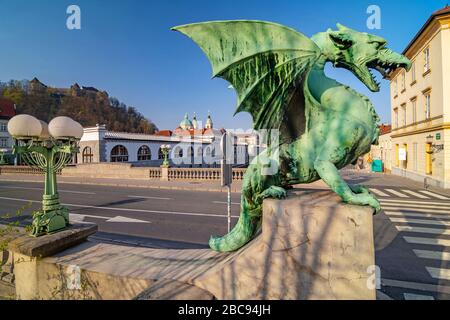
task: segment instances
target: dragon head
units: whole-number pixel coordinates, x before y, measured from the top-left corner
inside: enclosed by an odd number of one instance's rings
[[[344,68],[350,71],[372,91],[377,93],[380,89],[380,84],[372,73],[372,69],[379,71],[385,79],[390,72],[400,67],[405,68],[408,72],[411,67],[411,61],[404,56],[391,50],[386,47],[388,41],[378,36],[356,31],[337,23],[338,30],[334,31],[330,29],[326,32],[314,36],[312,40],[321,48],[329,61],[333,62],[335,67],[339,67]]]

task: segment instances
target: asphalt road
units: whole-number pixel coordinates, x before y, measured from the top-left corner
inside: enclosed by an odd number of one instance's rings
[[[450,299],[450,195],[422,189],[418,184],[403,184],[401,179],[390,177],[372,177],[359,175],[353,179],[353,183],[365,183],[378,196],[384,210],[374,217],[374,229],[376,253],[376,265],[380,267],[381,291],[396,299]],[[64,183],[59,185],[61,202],[71,209],[71,219],[98,223],[100,232],[95,235],[96,240],[116,242],[123,244],[171,248],[189,248],[206,247],[210,235],[224,235],[227,231],[226,202],[227,193],[149,189],[122,187],[112,187],[89,185],[73,185]],[[20,219],[25,223],[30,223],[30,213],[41,205],[42,183],[27,183],[0,181],[0,216],[8,213],[13,214],[22,206],[31,205]],[[239,212],[239,194],[232,193],[232,224],[236,223]]]
[[[118,187],[61,184],[59,190],[61,203],[68,207],[71,213],[71,220],[80,220],[88,222],[96,222],[99,226],[99,236],[103,239],[117,240],[149,246],[199,247],[207,245],[208,240],[211,235],[222,235],[227,233],[227,193],[198,192]],[[31,207],[26,208],[21,218],[24,224],[29,224],[32,211],[39,208],[42,195],[42,183],[24,183],[0,181],[0,215],[10,214],[14,215],[20,207],[27,206],[32,200]],[[236,223],[239,212],[239,194],[232,194],[232,226]]]

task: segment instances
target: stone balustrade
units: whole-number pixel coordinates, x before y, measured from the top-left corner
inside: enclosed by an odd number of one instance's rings
[[[220,168],[168,168],[168,180],[183,180],[206,181],[216,181],[221,179],[221,172]],[[242,168],[234,168],[233,171],[233,180],[237,181],[242,180],[246,169]]]
[[[18,174],[39,175],[43,175],[44,173],[43,169],[34,168],[26,166],[0,166],[0,175],[13,174]],[[61,170],[60,170],[56,173],[61,176]]]

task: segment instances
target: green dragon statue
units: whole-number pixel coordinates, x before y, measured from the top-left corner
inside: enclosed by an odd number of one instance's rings
[[[377,69],[384,77],[392,70],[401,67],[409,70],[412,64],[407,58],[387,48],[387,41],[380,37],[356,31],[338,24],[338,31],[329,30],[315,35],[310,39],[295,30],[271,22],[241,20],[209,22],[184,25],[173,28],[189,37],[200,46],[212,64],[214,77],[220,77],[231,83],[238,95],[237,113],[245,111],[252,115],[255,129],[278,130],[280,139],[276,145],[272,144],[251,163],[244,177],[241,200],[241,213],[238,223],[230,233],[223,237],[212,237],[209,242],[211,249],[222,252],[236,251],[250,241],[260,229],[262,217],[262,201],[267,198],[282,198],[286,196],[286,189],[295,184],[309,183],[322,179],[345,203],[372,206],[377,213],[380,209],[379,201],[364,186],[349,186],[339,174],[339,170],[350,164],[355,163],[359,157],[369,152],[372,144],[378,144],[380,118],[368,98],[325,75],[324,68],[327,62],[332,62],[334,66],[348,69],[373,92],[380,91],[380,85],[372,74],[370,69]],[[267,166],[279,168],[275,172],[267,170]]]

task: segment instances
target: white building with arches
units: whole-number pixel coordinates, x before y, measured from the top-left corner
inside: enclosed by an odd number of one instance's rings
[[[224,131],[219,130],[215,131],[209,130],[208,134],[183,135],[178,132],[177,134],[172,134],[168,131],[153,135],[108,131],[105,125],[98,125],[94,127],[84,128],[84,134],[80,142],[80,149],[75,161],[79,164],[106,162],[119,162],[132,163],[138,166],[158,166],[162,164],[163,159],[163,155],[161,151],[161,146],[166,145],[171,145],[171,150],[169,157],[172,166],[183,167],[215,167],[220,165],[221,156],[220,139]],[[234,146],[235,162],[236,166],[245,166],[249,163],[248,143],[237,141]]]

